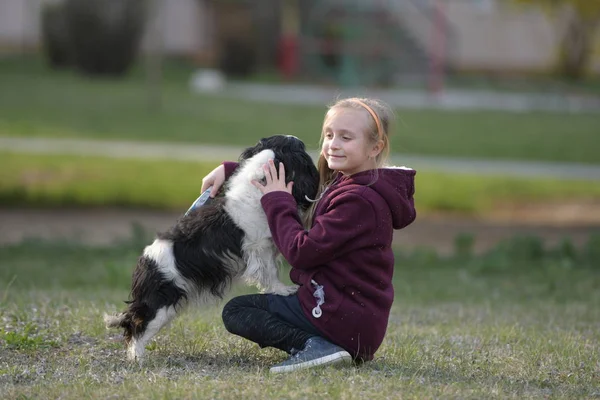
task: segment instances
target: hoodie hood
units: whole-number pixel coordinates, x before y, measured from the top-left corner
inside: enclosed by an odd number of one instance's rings
[[[414,197],[415,189],[414,182],[416,171],[410,168],[404,167],[386,167],[375,170],[371,170],[358,173],[351,176],[340,176],[336,185],[343,186],[349,184],[357,184],[367,186],[378,194],[385,200],[389,207],[392,216],[393,228],[398,229],[404,228],[414,221],[416,217],[416,211],[414,207]]]

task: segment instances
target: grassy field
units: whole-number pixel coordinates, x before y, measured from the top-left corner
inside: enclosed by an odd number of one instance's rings
[[[113,159],[98,157],[87,157],[48,155],[25,155],[0,152],[3,167],[0,171],[0,203],[4,206],[62,207],[107,206],[153,208],[179,210],[186,209],[197,196],[201,185],[201,178],[214,167],[216,163],[206,163]],[[432,211],[449,211],[473,214],[483,214],[506,203],[515,204],[526,204],[578,199],[583,200],[600,198],[600,184],[586,181],[565,181],[550,179],[529,179],[419,172],[417,179],[416,205],[420,213]]]
[[[168,63],[163,82],[163,108],[161,112],[150,111],[147,106],[147,92],[142,71],[137,69],[123,81],[94,80],[79,76],[70,71],[50,71],[37,59],[20,60],[5,59],[0,62],[0,135],[121,139],[246,145],[261,137],[276,133],[294,134],[304,140],[310,148],[316,148],[325,107],[296,106],[250,102],[235,99],[234,92],[227,96],[191,94],[187,88],[190,69]],[[600,114],[587,114],[479,112],[446,112],[427,110],[397,110],[398,119],[393,140],[393,151],[400,152],[465,157],[563,161],[590,163],[600,163],[600,153],[597,146]]]
[[[127,363],[118,332],[103,329],[102,314],[120,309],[127,295],[131,268],[147,239],[140,234],[129,243],[107,248],[88,248],[72,243],[28,242],[0,249],[0,392],[5,399],[59,398],[63,399],[130,398],[134,399],[251,398],[303,399],[320,397],[345,399],[504,398],[536,398],[569,399],[597,397],[600,392],[600,330],[600,272],[598,265],[600,237],[590,237],[590,243],[578,253],[567,241],[556,249],[544,249],[536,238],[520,238],[503,243],[486,255],[474,259],[465,248],[452,258],[440,259],[432,251],[398,252],[395,279],[396,297],[385,341],[373,361],[360,366],[305,371],[283,376],[269,376],[268,367],[284,358],[284,354],[273,349],[262,349],[226,332],[220,320],[221,304],[189,312],[164,331],[149,345],[148,360],[141,366]],[[253,292],[251,288],[235,287],[234,294]]]

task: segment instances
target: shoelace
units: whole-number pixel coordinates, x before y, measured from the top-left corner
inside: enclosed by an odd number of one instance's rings
[[[317,305],[312,309],[312,313],[313,317],[318,318],[320,318],[322,314],[321,305],[325,303],[325,296],[323,286],[318,284],[315,280],[311,280],[312,285],[316,288],[313,294],[314,297],[317,298]]]

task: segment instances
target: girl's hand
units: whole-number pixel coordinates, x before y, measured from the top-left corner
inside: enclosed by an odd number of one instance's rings
[[[221,164],[212,171],[202,179],[201,194],[211,186],[212,188],[210,193],[210,197],[214,198],[225,181],[225,167]]]
[[[263,165],[264,173],[265,171],[266,184],[262,185],[261,183],[255,180],[252,180],[251,183],[255,186],[261,191],[263,195],[271,192],[278,191],[283,191],[291,194],[292,192],[293,182],[289,182],[286,186],[285,179],[285,170],[284,165],[281,161],[279,164],[279,174],[277,171],[274,164],[274,160],[269,160],[268,163]]]

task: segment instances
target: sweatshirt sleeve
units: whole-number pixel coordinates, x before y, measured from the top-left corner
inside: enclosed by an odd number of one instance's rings
[[[226,161],[221,164],[224,166],[225,170],[225,179],[227,180],[231,177],[238,167],[240,163],[234,162]]]
[[[337,197],[331,203],[328,210],[323,214],[315,218],[314,224],[310,230],[306,231],[302,225],[297,210],[295,199],[287,192],[280,191],[269,193],[263,196],[261,200],[275,244],[292,267],[299,269],[309,269],[327,263],[347,251],[355,248],[355,239],[360,236],[372,234],[376,224],[375,212],[370,202],[357,193],[346,193]]]

